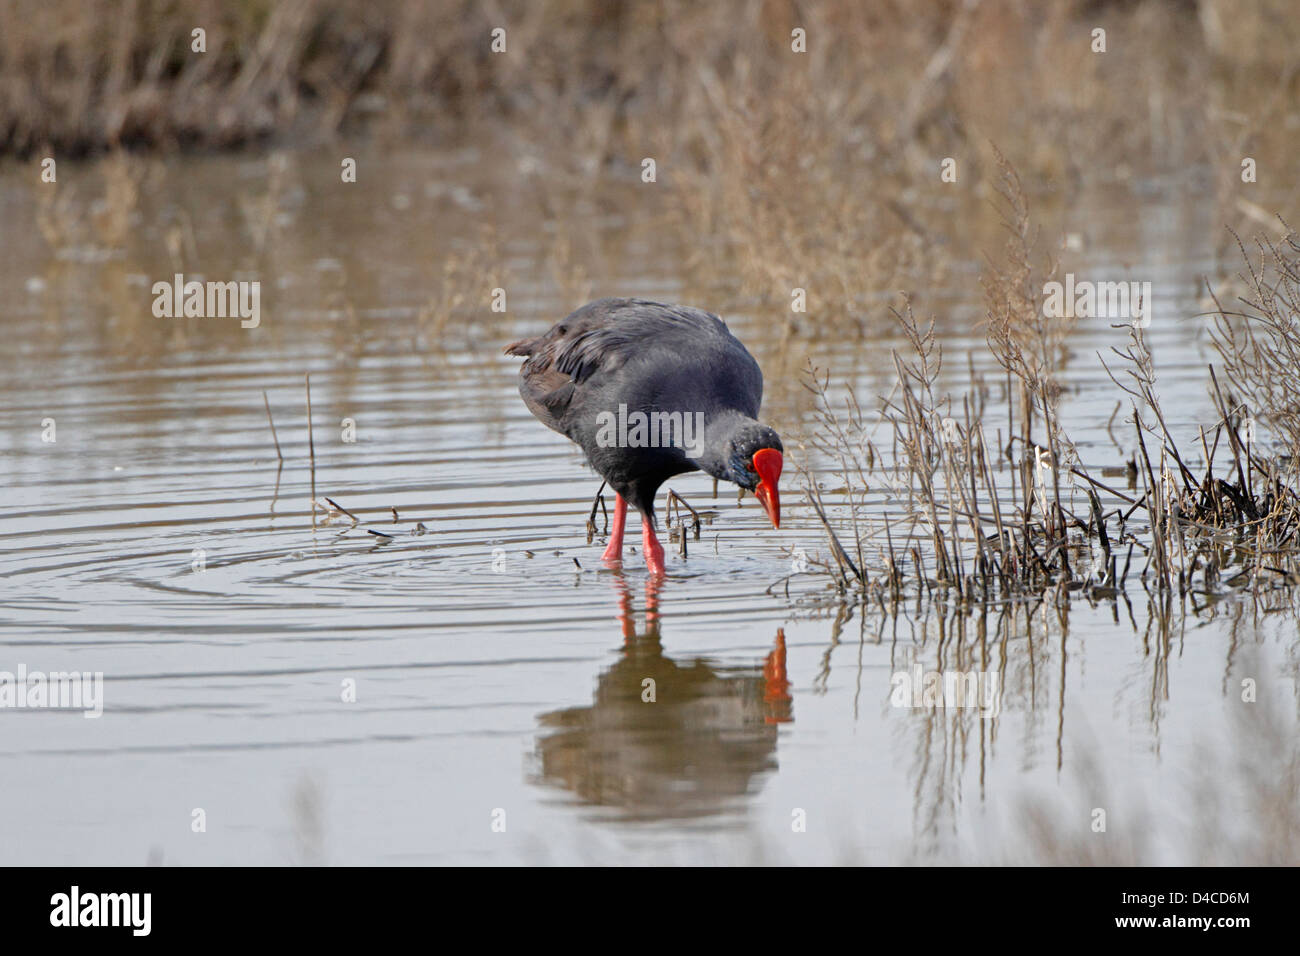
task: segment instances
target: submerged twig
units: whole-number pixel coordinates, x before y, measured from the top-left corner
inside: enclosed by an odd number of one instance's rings
[[[278,460],[283,462],[283,457],[278,440],[266,390],[263,390],[264,403],[268,419]]]

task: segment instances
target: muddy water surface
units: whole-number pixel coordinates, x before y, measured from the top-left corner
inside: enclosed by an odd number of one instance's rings
[[[529,163],[469,150],[363,156],[359,183],[341,188],[336,156],[192,158],[137,165],[107,189],[96,167],[60,166],[65,207],[44,198],[26,166],[0,172],[0,488],[0,670],[104,672],[104,716],[0,710],[0,860],[28,864],[893,861],[1036,858],[1064,847],[1143,862],[1196,862],[1201,768],[1264,752],[1234,729],[1241,677],[1253,675],[1284,713],[1294,712],[1295,619],[1225,598],[1204,610],[1103,603],[969,614],[909,606],[897,614],[836,608],[819,578],[790,575],[793,548],[825,552],[819,528],[791,484],[782,531],[773,532],[754,503],[695,475],[671,483],[710,520],[655,591],[634,554],[620,573],[604,569],[583,525],[598,485],[574,448],[535,422],[518,398],[503,343],[543,328],[589,297],[623,293],[721,307],[681,281],[683,256],[653,224],[662,211],[582,183],[567,190],[562,232]],[[1187,426],[1208,417],[1200,275],[1220,273],[1218,226],[1187,182],[1143,186],[1144,218],[1130,215],[1137,186],[1125,183],[1066,204],[1045,199],[1046,219],[1079,224],[1073,267],[1154,280],[1152,342],[1166,402]],[[1080,323],[1068,372],[1067,420],[1089,466],[1122,465],[1129,439],[1107,434],[1117,396],[1093,354],[1123,340],[1107,323]],[[911,667],[968,666],[973,659],[1001,673],[998,717],[890,706],[891,675]],[[262,281],[260,326],[213,318],[155,319],[150,286],[175,274]],[[942,289],[922,290],[921,308],[937,312],[953,385],[987,362],[974,260]],[[768,416],[791,433],[810,415],[797,366],[772,327],[738,309],[726,316],[768,371]],[[889,390],[896,337],[884,308],[870,337],[814,345],[816,360],[866,395]],[[499,286],[509,291],[505,315],[456,300]],[[1088,829],[1098,800],[1113,811],[1104,838]],[[315,470],[310,467],[304,377],[310,372]],[[312,510],[313,487],[357,517]],[[1249,807],[1249,794],[1228,788],[1224,812]],[[1028,833],[1025,807],[1037,808],[1048,822]],[[267,394],[283,459],[274,447],[262,393]],[[904,507],[881,491],[880,510]]]

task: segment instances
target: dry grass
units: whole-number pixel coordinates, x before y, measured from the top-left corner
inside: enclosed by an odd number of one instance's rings
[[[1044,6],[1027,0],[884,0],[880,2],[756,0],[704,5],[675,0],[649,4],[590,0],[397,2],[376,4],[360,0],[171,0],[12,0],[0,7],[0,143],[5,151],[98,149],[119,144],[228,146],[279,133],[330,136],[365,119],[445,136],[469,124],[504,119],[532,142],[548,140],[570,155],[570,170],[660,154],[677,170],[712,175],[724,164],[741,190],[776,176],[786,192],[832,185],[850,205],[830,226],[864,227],[856,214],[871,207],[862,177],[936,177],[939,158],[954,155],[971,175],[992,162],[986,141],[1014,144],[1019,163],[1037,176],[1076,177],[1117,162],[1194,160],[1225,142],[1250,143],[1286,132],[1269,128],[1291,82],[1297,26],[1277,0],[1215,17],[1169,0],[1100,7],[1086,0]],[[856,165],[864,175],[826,182],[816,168],[832,160]],[[507,29],[506,55],[491,53],[490,30]],[[207,30],[207,53],[192,52],[191,30]],[[1273,77],[1267,110],[1259,102],[1260,73]],[[807,53],[791,51],[791,30],[806,30]],[[1107,30],[1107,52],[1093,53],[1091,30]]]
[[[1251,410],[1271,429],[1286,455],[1300,456],[1300,346],[1300,242],[1288,226],[1286,236],[1278,244],[1261,235],[1254,240],[1259,260],[1256,264],[1238,239],[1248,275],[1239,276],[1248,294],[1226,308],[1217,300],[1212,340],[1223,361],[1227,383],[1240,400],[1231,402],[1236,415]]]
[[[828,509],[817,476],[804,471],[810,501],[827,533],[831,558],[821,564],[844,593],[856,589],[897,599],[901,590],[952,589],[961,600],[983,601],[1038,594],[1057,588],[1113,598],[1122,595],[1131,568],[1152,592],[1209,597],[1233,587],[1259,591],[1300,584],[1300,477],[1293,442],[1300,429],[1293,376],[1283,370],[1300,349],[1295,323],[1295,263],[1285,252],[1269,245],[1271,270],[1251,269],[1255,295],[1251,314],[1234,323],[1221,313],[1216,341],[1235,387],[1253,396],[1284,441],[1282,455],[1258,442],[1248,404],[1224,393],[1213,365],[1208,379],[1219,418],[1200,427],[1198,448],[1178,447],[1159,402],[1154,363],[1138,321],[1129,326],[1129,344],[1101,361],[1128,405],[1138,453],[1128,464],[1138,490],[1131,496],[1093,477],[1082,466],[1059,416],[1059,372],[1072,319],[1049,317],[1043,307],[1042,278],[1034,274],[1029,210],[1016,173],[1000,159],[1008,240],[1004,256],[984,274],[989,350],[1005,374],[1006,438],[999,423],[985,422],[987,384],[973,372],[969,390],[955,397],[937,390],[943,356],[931,326],[921,327],[908,303],[895,314],[909,347],[893,355],[899,383],[880,402],[879,418],[870,420],[851,391],[842,410],[833,403],[828,378],[811,368],[806,380],[817,401],[818,418],[807,441],[836,472],[847,499],[844,510]],[[872,491],[906,495],[906,511],[873,527]],[[876,448],[882,432],[891,445],[884,453]]]

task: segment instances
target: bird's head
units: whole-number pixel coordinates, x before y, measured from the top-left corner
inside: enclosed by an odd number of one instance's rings
[[[753,492],[765,509],[774,527],[780,528],[780,503],[778,482],[783,466],[783,445],[777,433],[771,428],[756,422],[748,422],[730,435],[727,478],[744,488]]]

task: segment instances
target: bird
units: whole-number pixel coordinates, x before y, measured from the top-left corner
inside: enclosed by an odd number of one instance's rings
[[[651,575],[665,574],[664,551],[656,536],[655,497],[661,485],[672,476],[699,470],[755,493],[775,528],[780,528],[779,480],[785,452],[778,432],[758,420],[764,380],[758,363],[718,316],[702,309],[635,298],[603,298],[584,305],[539,336],[507,344],[505,354],[525,358],[519,373],[519,392],[528,408],[543,424],[578,444],[589,464],[616,493],[615,509],[604,562],[621,562],[628,504],[641,514],[643,556]]]

